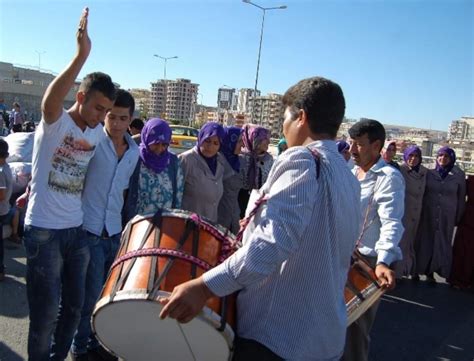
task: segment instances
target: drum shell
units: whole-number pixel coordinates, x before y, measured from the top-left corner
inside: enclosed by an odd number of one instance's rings
[[[179,212],[179,217],[164,215],[161,220],[161,229],[151,224],[151,217],[137,217],[131,220],[127,227],[131,227],[129,231],[125,230],[122,236],[121,246],[116,257],[117,260],[129,252],[154,248],[160,248],[173,250],[178,248],[179,241],[183,235],[186,223],[190,219],[183,216],[183,212]],[[163,271],[170,258],[166,256],[145,256],[128,259],[110,271],[99,299],[113,298],[113,292],[144,290],[150,291],[150,287]],[[199,227],[197,257],[214,268],[219,263],[223,250],[223,243],[208,231]],[[172,266],[162,280],[160,290],[170,292],[178,285],[193,279],[192,274],[193,265],[189,262],[175,257]],[[235,294],[226,297],[226,310],[224,318],[231,327],[235,327]],[[222,316],[224,299],[213,297],[207,301],[206,305],[216,313]],[[193,255],[193,238],[195,234],[191,231],[181,248],[184,253]],[[196,265],[195,270],[196,278],[202,275],[206,270]],[[125,280],[123,280],[123,273],[133,261],[133,265]],[[153,227],[143,246],[140,247],[149,227]],[[123,284],[118,288],[116,287],[119,283]],[[228,237],[233,238],[230,233]]]
[[[384,292],[373,269],[371,267],[356,250],[352,256],[352,260],[347,279],[344,291],[344,295],[348,317],[348,326],[360,317],[364,313],[381,297]]]

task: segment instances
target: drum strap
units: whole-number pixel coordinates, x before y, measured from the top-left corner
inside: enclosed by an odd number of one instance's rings
[[[200,231],[199,227],[195,227],[193,231],[192,256],[194,256],[192,257],[199,258],[198,257],[199,235]],[[193,262],[191,265],[191,274],[192,280],[196,278],[197,265]]]
[[[133,258],[128,265],[125,270],[123,274],[121,274],[119,281],[116,283],[111,293],[110,298],[112,302],[118,290],[122,289],[124,284],[128,278],[128,276],[131,270],[135,263],[137,258]],[[147,241],[148,238],[155,227],[154,227],[153,223],[149,223],[147,229],[139,247],[139,249],[142,249]],[[124,263],[122,263],[122,271]]]
[[[162,218],[162,211],[161,209],[156,212],[151,221],[155,227],[155,234],[153,246],[156,250],[160,245],[161,238]],[[148,277],[147,294],[152,290],[154,278],[155,278],[157,265],[157,256],[152,256],[149,278]]]
[[[149,300],[153,300],[157,298],[161,283],[164,279],[169,271],[174,262],[175,257],[169,257],[163,271],[155,281],[152,289],[149,293],[147,299]],[[193,221],[188,218],[185,222],[185,230],[178,243],[176,250],[179,251],[183,246],[185,242],[193,230],[199,226]]]
[[[228,299],[228,296],[223,296],[225,297],[221,297],[221,312],[220,317],[221,315],[220,326],[217,328],[216,328],[219,332],[223,332],[225,329],[227,322]]]
[[[121,243],[120,248],[117,253],[117,255],[123,254],[122,253],[122,252],[127,250],[129,243],[131,231],[131,222],[127,223],[126,227],[122,234],[121,239]],[[111,298],[112,302],[118,289],[117,285],[120,280],[120,278],[118,278],[115,282],[115,283],[112,290]],[[123,269],[123,264],[122,263],[120,269],[117,273],[121,274]],[[113,271],[114,267],[110,267],[109,272],[109,274]]]
[[[362,301],[366,300],[365,299],[365,297],[363,295],[355,285],[348,279],[346,282],[345,287],[349,288],[350,291],[355,294],[357,298],[358,298]]]

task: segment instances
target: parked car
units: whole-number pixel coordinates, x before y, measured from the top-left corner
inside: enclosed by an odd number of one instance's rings
[[[198,136],[199,130],[191,127],[179,125],[170,125],[172,132],[172,137],[170,145],[171,148],[179,153],[192,148],[196,145]]]

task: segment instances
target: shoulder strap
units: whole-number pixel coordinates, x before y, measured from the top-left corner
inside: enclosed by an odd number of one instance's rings
[[[361,242],[362,237],[373,222],[375,220],[376,216],[374,216],[369,222],[368,217],[371,209],[374,202],[374,198],[376,190],[378,190],[380,184],[379,181],[380,178],[376,175],[377,177],[368,203],[364,218],[364,222],[359,236],[356,243],[356,249],[358,248]]]
[[[319,179],[320,174],[321,162],[321,158],[320,154],[316,149],[307,147],[307,148],[311,153],[315,161],[316,169],[316,179]]]

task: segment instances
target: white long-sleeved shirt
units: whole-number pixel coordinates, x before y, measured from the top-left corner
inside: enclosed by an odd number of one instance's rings
[[[402,175],[398,170],[386,164],[384,160],[380,158],[377,163],[373,165],[367,173],[364,179],[360,181],[361,187],[361,212],[362,216],[367,218],[366,223],[363,227],[363,235],[360,241],[359,250],[362,254],[373,257],[377,257],[377,263],[382,262],[389,265],[398,260],[402,260],[402,254],[398,245],[403,234],[404,228],[402,224],[402,219],[404,212],[405,183]],[[356,175],[359,167],[355,166],[352,171]]]
[[[222,296],[241,289],[238,298],[238,335],[262,343],[282,358],[293,360],[339,360],[343,350],[347,323],[345,302],[343,293],[350,261],[350,256],[354,248],[360,224],[360,186],[357,180],[351,173],[333,141],[316,141],[307,146],[318,150],[321,159],[319,179],[316,175],[315,159],[306,147],[292,147],[277,158],[266,182],[259,191],[265,193],[269,200],[261,207],[245,231],[243,239],[243,247],[222,264],[204,274],[204,281],[213,293]],[[253,194],[249,203],[250,210],[257,195]]]

